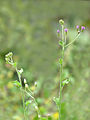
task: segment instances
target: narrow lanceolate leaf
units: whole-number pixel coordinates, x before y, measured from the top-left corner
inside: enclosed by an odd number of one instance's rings
[[[32,101],[31,100],[27,100],[29,101],[25,101],[27,102],[25,103],[27,107]]]
[[[17,81],[13,81],[13,84],[16,86],[21,87],[21,86],[20,82],[16,80]]]

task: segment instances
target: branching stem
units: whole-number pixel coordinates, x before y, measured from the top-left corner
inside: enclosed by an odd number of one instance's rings
[[[78,33],[74,39],[74,40],[70,42],[70,43],[65,46],[66,47],[70,46],[71,44],[75,42],[80,35],[80,33]]]

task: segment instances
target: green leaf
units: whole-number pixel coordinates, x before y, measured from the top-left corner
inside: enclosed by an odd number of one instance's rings
[[[60,40],[59,43],[59,45],[63,46],[63,41]]]
[[[25,103],[27,107],[32,101],[31,100],[27,100],[29,101],[25,101],[27,102]]]
[[[13,81],[13,84],[19,87],[21,87],[21,86],[20,82],[16,80],[17,81]]]

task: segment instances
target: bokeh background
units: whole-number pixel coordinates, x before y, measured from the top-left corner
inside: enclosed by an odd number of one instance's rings
[[[33,91],[34,87],[33,85],[36,80],[38,84],[36,92],[36,96],[42,115],[46,115],[50,112],[52,120],[58,120],[58,114],[56,106],[52,99],[54,96],[58,96],[59,84],[59,67],[58,60],[60,56],[60,48],[58,44],[58,40],[56,31],[60,27],[58,21],[59,19],[63,19],[67,28],[69,29],[68,34],[67,42],[71,41],[77,33],[76,29],[76,25],[84,25],[86,28],[85,32],[83,32],[78,41],[74,43],[71,47],[69,47],[65,50],[64,69],[64,76],[70,76],[72,82],[64,87],[63,91],[62,110],[62,114],[63,120],[90,120],[90,2],[82,0],[82,1],[77,0],[75,1],[69,0],[71,1],[49,0],[0,0],[0,120],[23,120],[23,116],[22,103],[21,96],[19,91],[11,82],[17,79],[17,75],[14,69],[8,66],[5,62],[5,55],[9,52],[13,52],[14,56],[14,60],[18,62],[18,68],[23,68],[24,70],[22,77],[27,79],[28,83]],[[30,107],[28,114],[29,120],[38,120],[36,112]]]

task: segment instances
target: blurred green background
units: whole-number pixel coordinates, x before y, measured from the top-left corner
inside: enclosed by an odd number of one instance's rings
[[[56,106],[52,99],[54,96],[58,96],[59,84],[59,67],[58,60],[60,56],[60,48],[58,44],[58,40],[56,31],[60,27],[58,23],[58,19],[63,19],[67,28],[69,29],[67,41],[71,41],[77,33],[76,29],[76,25],[84,25],[86,28],[85,32],[83,32],[78,41],[74,43],[71,47],[69,47],[65,50],[64,69],[64,76],[70,76],[72,80],[70,84],[64,87],[63,91],[62,110],[62,114],[63,120],[90,120],[90,61],[90,1],[80,1],[78,0],[74,1],[46,0],[0,0],[0,120],[23,120],[23,115],[21,97],[18,89],[12,85],[12,81],[17,79],[17,75],[14,69],[5,64],[5,56],[8,52],[12,51],[14,55],[14,60],[18,62],[18,68],[23,68],[24,72],[22,78],[26,78],[28,82],[32,89],[34,89],[33,83],[37,80],[38,85],[36,93],[36,97],[40,107],[40,110],[43,116],[49,113],[51,114],[52,120],[58,120],[58,114]],[[35,111],[30,107],[28,112],[29,120],[37,120],[37,116]]]

